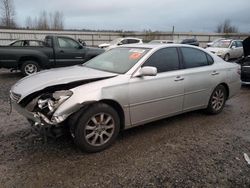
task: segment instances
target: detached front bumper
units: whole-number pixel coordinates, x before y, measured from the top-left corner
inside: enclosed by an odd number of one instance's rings
[[[61,136],[65,134],[65,125],[61,124],[54,124],[51,122],[47,122],[49,121],[46,117],[29,111],[19,105],[19,104],[12,101],[12,104],[11,104],[14,108],[16,110],[22,115],[27,118],[27,119],[31,125],[31,128],[35,131],[45,136],[45,139],[47,139],[47,137],[51,137],[56,138]]]
[[[58,125],[50,121],[43,115],[38,113],[30,112],[24,108],[22,107],[17,103],[13,101],[12,100],[11,104],[14,108],[16,110],[22,115],[28,119],[29,121],[33,123],[33,125],[37,126],[46,127],[50,127]]]

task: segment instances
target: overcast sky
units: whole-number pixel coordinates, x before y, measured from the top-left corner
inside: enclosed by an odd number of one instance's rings
[[[133,30],[140,31],[147,29],[165,31],[171,31],[174,25],[176,31],[181,31],[212,32],[216,30],[216,26],[226,19],[230,19],[232,24],[238,28],[240,32],[250,32],[250,0],[236,0],[232,1],[228,0],[70,0],[14,0],[16,14],[16,18],[19,24],[25,26],[26,16],[37,17],[41,11],[45,10],[48,12],[61,11],[64,16],[64,23],[65,29],[90,29],[123,30]]]

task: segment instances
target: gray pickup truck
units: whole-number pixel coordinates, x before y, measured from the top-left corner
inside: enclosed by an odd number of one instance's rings
[[[45,46],[25,47],[25,46],[21,47],[15,46],[0,46],[0,68],[6,68],[14,70],[20,70],[25,75],[29,75],[37,72],[43,69],[55,68],[60,67],[70,66],[83,63],[96,56],[104,52],[104,50],[99,48],[87,47],[82,45],[78,42],[71,38],[63,36],[45,36]]]

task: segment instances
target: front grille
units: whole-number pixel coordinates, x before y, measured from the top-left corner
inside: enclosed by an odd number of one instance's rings
[[[21,95],[19,94],[13,93],[15,92],[10,91],[10,97],[13,101],[17,103],[21,97]]]

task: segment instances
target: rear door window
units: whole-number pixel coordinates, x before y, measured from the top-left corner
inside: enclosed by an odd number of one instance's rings
[[[242,46],[242,41],[236,41],[236,46],[238,47],[242,47],[243,45]]]
[[[23,46],[23,41],[18,41],[14,43],[13,42],[12,46]]]
[[[183,57],[184,64],[185,68],[192,68],[197,67],[206,66],[213,63],[213,59],[209,55],[202,51],[198,49],[185,47],[181,47],[181,50]]]
[[[135,39],[128,39],[128,44],[137,43],[139,43],[139,40]]]
[[[128,40],[126,39],[125,39],[121,41],[121,44],[128,44]]]

